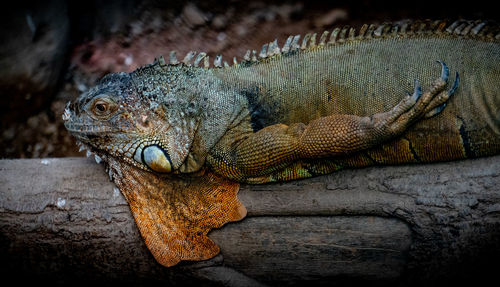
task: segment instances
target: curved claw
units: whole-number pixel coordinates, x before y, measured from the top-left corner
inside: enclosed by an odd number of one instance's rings
[[[433,112],[436,116],[438,114],[446,107],[446,103],[443,103],[443,104],[437,107],[433,110]]]
[[[452,87],[448,92],[448,93],[450,96],[453,95],[457,88],[458,88],[460,80],[459,74],[460,73],[456,72],[456,76],[455,81]]]
[[[449,75],[449,69],[445,63],[443,61],[439,60],[440,61],[436,61],[441,64],[442,68],[441,73],[441,79],[446,82],[448,81]]]
[[[428,112],[425,116],[425,118],[429,118],[434,116],[438,114],[442,111],[443,111],[447,104],[448,103],[444,103],[439,106]]]
[[[419,99],[422,94],[422,91],[421,86],[418,80],[415,80],[415,84],[413,85],[415,85],[414,92],[412,96],[412,97],[416,102]]]

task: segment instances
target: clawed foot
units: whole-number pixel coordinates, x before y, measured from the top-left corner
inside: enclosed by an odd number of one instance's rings
[[[413,123],[422,118],[429,118],[440,113],[446,106],[447,101],[454,93],[457,89],[459,84],[459,75],[457,71],[455,81],[450,89],[446,90],[449,77],[449,70],[444,62],[438,61],[442,67],[440,77],[431,84],[430,90],[422,94],[422,89],[418,81],[415,79],[415,86],[413,94],[408,96],[399,103],[390,111],[386,113],[377,114],[372,117],[375,126],[378,130],[382,130],[394,135],[399,134],[407,129]]]
[[[431,117],[441,112],[446,106],[448,100],[454,93],[457,90],[460,80],[458,72],[456,72],[455,82],[454,82],[452,87],[446,92],[444,89],[448,81],[449,74],[449,70],[445,63],[441,61],[437,61],[442,65],[442,70],[440,80],[444,83],[439,89],[440,91],[434,99],[430,102],[429,107],[426,111],[425,118]]]

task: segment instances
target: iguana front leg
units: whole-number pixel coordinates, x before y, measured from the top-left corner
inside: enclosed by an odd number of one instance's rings
[[[311,122],[305,129],[300,137],[297,151],[300,158],[311,158],[346,154],[369,148],[393,138],[401,134],[417,121],[423,118],[428,118],[441,112],[450,96],[454,93],[458,86],[459,81],[458,72],[455,82],[449,91],[445,91],[449,75],[449,69],[443,62],[439,62],[442,66],[441,76],[433,82],[428,92],[422,93],[419,82],[415,81],[414,93],[405,98],[389,111],[375,114],[369,117],[361,117],[350,115],[334,115],[320,118]]]
[[[251,135],[233,146],[229,155],[225,155],[223,161],[215,165],[216,170],[222,168],[224,173],[236,179],[240,179],[264,175],[283,168],[295,160],[343,155],[370,148],[400,135],[418,120],[435,115],[443,109],[446,102],[456,89],[458,85],[458,76],[453,86],[449,91],[445,91],[449,75],[449,71],[445,64],[441,62],[442,68],[441,76],[435,80],[428,91],[422,94],[421,88],[417,80],[415,84],[415,89],[413,95],[409,95],[388,112],[378,113],[368,117],[363,117],[352,115],[333,115],[319,118],[312,121],[307,125],[301,123],[290,125],[278,124],[267,127]]]

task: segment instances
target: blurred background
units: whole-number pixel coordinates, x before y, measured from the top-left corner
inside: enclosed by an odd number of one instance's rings
[[[304,1],[241,1],[235,0],[213,1],[179,1],[131,0],[85,1],[52,0],[48,1],[17,1],[0,13],[0,158],[25,158],[79,156],[77,146],[64,128],[61,117],[66,102],[75,98],[94,84],[100,77],[111,72],[130,72],[143,65],[150,63],[160,55],[168,56],[169,51],[176,50],[180,59],[190,50],[206,52],[212,58],[221,53],[227,61],[235,56],[240,60],[247,49],[259,49],[261,45],[277,39],[280,45],[291,35],[330,30],[334,27],[347,25],[358,27],[365,23],[379,23],[409,19],[473,19],[498,20],[499,14],[494,1],[453,2],[431,1]]]

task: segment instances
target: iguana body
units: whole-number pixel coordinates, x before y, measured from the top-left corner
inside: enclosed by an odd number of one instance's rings
[[[441,22],[396,25],[364,26],[357,35],[353,30],[334,30],[331,37],[324,33],[317,42],[315,36],[307,36],[302,44],[292,37],[280,50],[275,42],[265,46],[259,54],[247,54],[245,62],[221,69],[220,57],[215,60],[215,68],[201,68],[196,65],[204,60],[204,54],[198,55],[191,66],[193,55],[189,54],[180,65],[173,56],[168,65],[162,60],[131,73],[107,76],[65,112],[66,126],[81,141],[106,161],[113,179],[127,198],[146,243],[159,262],[169,267],[181,260],[198,260],[210,258],[218,253],[218,247],[205,236],[210,229],[245,216],[245,208],[236,200],[237,182],[261,183],[309,177],[334,171],[346,167],[361,167],[366,165],[441,161],[491,155],[500,153],[500,44],[497,27],[480,23],[458,22],[448,26]],[[448,68],[458,76],[454,84],[448,84]],[[441,61],[441,74],[436,61]],[[412,90],[414,94],[407,96],[405,92]]]
[[[307,124],[312,120],[332,114],[343,114],[368,116],[388,110],[405,97],[404,90],[412,91],[414,79],[419,79],[424,87],[429,87],[436,76],[437,66],[434,60],[439,59],[461,75],[462,81],[458,90],[442,113],[431,120],[419,122],[400,137],[382,146],[377,146],[353,157],[318,163],[316,160],[304,162],[305,169],[297,175],[286,175],[287,180],[297,176],[306,177],[322,172],[315,167],[328,164],[327,170],[335,169],[346,166],[355,167],[373,164],[440,161],[489,155],[499,152],[499,112],[500,50],[497,42],[482,42],[473,38],[457,40],[455,36],[444,33],[438,37],[431,35],[424,37],[409,36],[395,41],[390,35],[371,40],[352,40],[329,49],[320,48],[294,56],[231,71],[213,72],[216,76],[242,90],[248,101],[250,111],[255,111],[250,118],[251,125],[254,131],[269,125],[301,123]],[[245,178],[251,182],[255,179]]]

